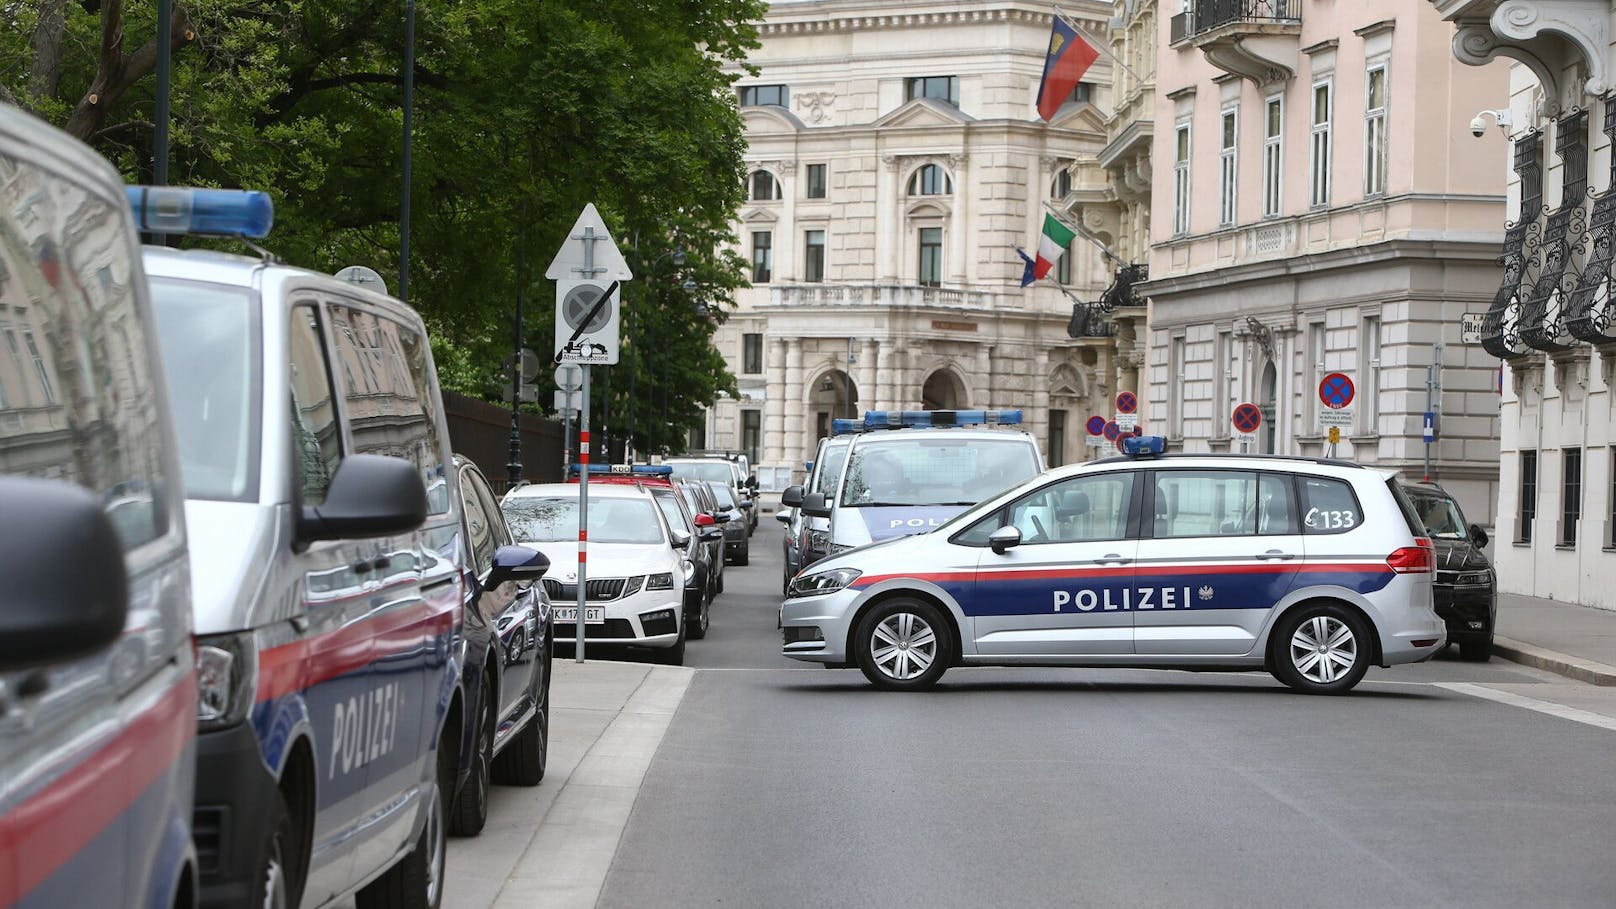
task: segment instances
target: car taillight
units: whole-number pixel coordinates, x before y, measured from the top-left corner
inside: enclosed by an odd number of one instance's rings
[[[1386,560],[1389,567],[1396,573],[1430,573],[1434,568],[1434,550],[1431,541],[1425,538],[1416,538],[1415,546],[1399,548],[1390,554]]]

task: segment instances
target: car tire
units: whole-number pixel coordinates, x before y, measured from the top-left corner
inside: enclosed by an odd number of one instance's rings
[[[658,649],[653,652],[653,662],[664,665],[682,666],[684,662],[687,636],[687,629],[682,626],[678,637],[673,647]]]
[[[549,696],[553,646],[546,646],[543,651],[543,681],[535,695],[535,712],[529,722],[494,760],[492,767],[492,780],[501,785],[536,786],[544,779],[547,761]]]
[[[1331,602],[1300,606],[1285,614],[1275,626],[1272,648],[1272,674],[1281,682],[1295,690],[1311,694],[1341,694],[1351,690],[1364,677],[1372,658],[1372,645],[1369,630],[1356,612]]]
[[[485,678],[480,720],[476,729],[477,744],[472,759],[471,772],[463,785],[455,794],[449,814],[449,834],[458,837],[469,837],[479,835],[486,823],[493,756],[494,730],[496,726],[493,680]]]
[[[1463,637],[1458,640],[1458,646],[1461,658],[1465,661],[1474,662],[1488,662],[1492,656],[1493,644],[1493,632]]]
[[[437,753],[437,772],[432,791],[428,793],[428,814],[420,836],[413,849],[379,877],[356,894],[356,909],[439,909],[442,903],[446,866],[448,793],[453,783],[455,750],[446,730],[444,740],[439,741]]]
[[[300,904],[303,884],[299,840],[283,792],[277,790],[272,799],[267,824],[268,836],[255,890],[260,896],[259,904],[272,907],[294,907]]]
[[[686,633],[688,638],[692,640],[705,639],[710,623],[709,610],[709,600],[704,596],[699,597],[700,604],[695,617],[686,616]]]
[[[887,600],[870,611],[860,620],[854,635],[853,648],[857,664],[868,680],[878,688],[890,690],[921,690],[934,686],[947,669],[953,652],[950,626],[940,610],[930,602],[908,598]]]
[[[749,545],[743,545],[736,554],[734,564],[738,566],[745,566],[749,565]]]
[[[716,586],[716,593],[721,594],[725,591],[724,571],[719,570]]]

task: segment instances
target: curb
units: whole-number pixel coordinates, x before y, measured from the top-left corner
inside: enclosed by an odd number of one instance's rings
[[[1598,686],[1616,686],[1616,667],[1554,651],[1495,635],[1493,646],[1493,654],[1507,660]]]

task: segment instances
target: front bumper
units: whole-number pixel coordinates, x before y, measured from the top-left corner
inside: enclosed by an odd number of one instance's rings
[[[849,661],[848,650],[852,621],[863,591],[850,588],[835,593],[818,596],[788,599],[783,602],[780,611],[780,624],[783,636],[782,651],[784,656],[798,660],[831,664],[844,664]]]
[[[197,847],[203,905],[246,905],[251,899],[267,842],[271,807],[278,785],[265,763],[251,723],[243,722],[227,729],[197,735],[196,797],[193,818],[193,838]]]
[[[589,603],[590,607],[603,608],[604,622],[585,625],[585,641],[654,648],[673,647],[678,642],[681,618],[684,611],[683,593],[681,589],[670,591],[656,591],[651,595],[640,593],[621,602]],[[558,620],[554,625],[554,641],[559,644],[574,644],[576,640],[576,622]],[[652,618],[663,611],[671,612],[670,618]],[[562,608],[572,604],[561,604]]]
[[[1434,588],[1434,607],[1436,612],[1444,621],[1450,637],[1466,635],[1484,635],[1490,633],[1494,625],[1496,596],[1492,584],[1476,585],[1439,585]]]

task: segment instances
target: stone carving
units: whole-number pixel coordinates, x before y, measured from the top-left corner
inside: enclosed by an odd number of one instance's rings
[[[829,120],[836,97],[834,92],[826,91],[798,93],[795,97],[797,108],[805,113],[805,119],[812,124],[821,124]]]

